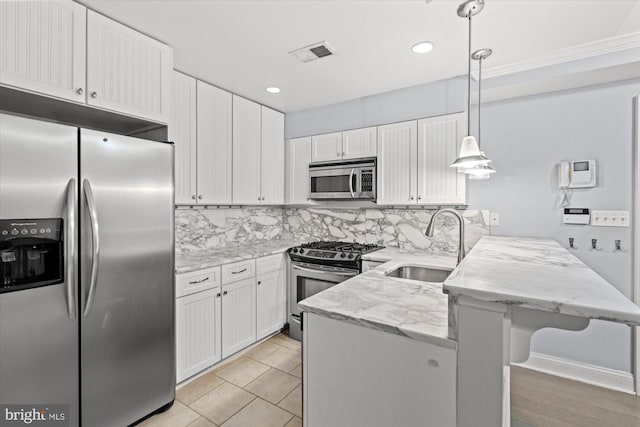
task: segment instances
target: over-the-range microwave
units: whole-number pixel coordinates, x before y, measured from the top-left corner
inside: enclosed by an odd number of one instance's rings
[[[315,162],[309,164],[310,190],[310,199],[338,200],[376,200],[376,157],[365,158],[341,161]]]

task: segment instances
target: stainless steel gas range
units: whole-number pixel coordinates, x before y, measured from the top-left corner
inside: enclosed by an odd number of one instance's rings
[[[289,279],[289,313],[288,317],[291,337],[298,340],[302,340],[301,325],[301,312],[298,306],[298,302],[315,294],[323,291],[343,281],[360,274],[363,254],[369,253],[383,248],[383,246],[369,244],[329,241],[307,243],[289,249],[288,253],[291,261]]]

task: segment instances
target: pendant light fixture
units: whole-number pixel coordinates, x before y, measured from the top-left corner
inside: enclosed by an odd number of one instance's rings
[[[482,61],[487,58],[492,54],[492,50],[488,48],[484,48],[473,52],[471,55],[471,59],[479,61],[478,92],[478,144],[479,150],[482,141],[481,138],[481,93],[482,71]],[[469,178],[477,180],[490,178],[491,174],[496,172],[492,167],[486,164],[481,164],[461,171],[469,175]],[[482,155],[486,154],[482,151],[480,151]]]
[[[480,12],[484,7],[484,0],[466,0],[464,3],[460,4],[457,10],[458,16],[467,18],[469,23],[468,85],[467,126],[467,135],[462,141],[459,156],[451,165],[452,167],[468,169],[475,166],[489,163],[490,161],[480,150],[476,138],[470,134],[471,94],[471,25],[472,17]]]

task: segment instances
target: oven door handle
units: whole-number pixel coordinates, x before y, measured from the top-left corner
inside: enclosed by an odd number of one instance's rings
[[[355,168],[352,168],[349,177],[349,188],[351,195],[352,198],[355,198],[354,190],[353,185],[353,178],[355,170]]]
[[[294,269],[308,272],[313,273],[327,273],[336,275],[344,277],[354,277],[360,274],[356,272],[352,273],[339,272],[335,271],[321,270],[311,269],[303,267],[293,264],[292,267]]]

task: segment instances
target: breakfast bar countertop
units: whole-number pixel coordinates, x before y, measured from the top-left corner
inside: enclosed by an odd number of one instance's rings
[[[444,291],[453,297],[466,297],[487,302],[493,302],[592,319],[598,319],[640,326],[640,308],[608,282],[588,267],[554,240],[537,238],[485,236],[479,241],[451,275],[444,281]]]

